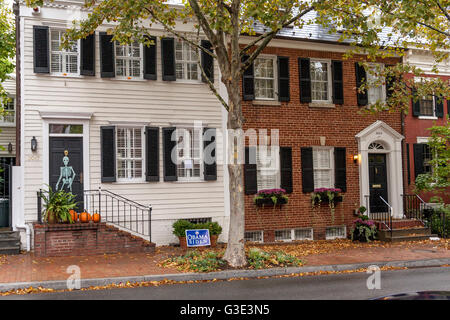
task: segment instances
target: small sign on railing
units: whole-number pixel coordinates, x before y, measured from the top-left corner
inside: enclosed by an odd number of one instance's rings
[[[207,229],[195,229],[191,230],[185,230],[186,237],[187,247],[194,247],[209,246],[211,245],[210,238],[209,230]]]

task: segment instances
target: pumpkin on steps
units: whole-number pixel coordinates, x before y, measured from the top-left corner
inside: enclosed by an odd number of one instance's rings
[[[78,220],[78,215],[75,210],[72,209],[69,211],[72,221],[75,222]]]
[[[93,222],[97,223],[100,222],[101,218],[100,214],[96,212],[97,213],[94,213],[92,218]]]
[[[84,223],[90,222],[89,221],[89,214],[85,211],[83,211],[80,215],[80,221]]]

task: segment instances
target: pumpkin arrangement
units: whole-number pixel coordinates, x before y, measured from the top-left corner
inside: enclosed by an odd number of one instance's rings
[[[71,217],[73,213],[72,221],[76,222],[78,221],[82,223],[87,223],[91,221],[92,221],[95,223],[99,223],[101,220],[101,216],[100,214],[96,212],[93,214],[92,215],[85,210],[82,210],[84,211],[79,214],[78,214],[74,211],[71,215]]]

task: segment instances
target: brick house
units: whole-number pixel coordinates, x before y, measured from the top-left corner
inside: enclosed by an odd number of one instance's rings
[[[373,213],[389,210],[381,200],[380,195],[391,207],[393,216],[399,218],[403,216],[402,196],[403,192],[402,121],[400,112],[371,115],[360,113],[362,106],[384,98],[389,91],[389,84],[358,94],[356,89],[362,79],[366,79],[366,71],[356,62],[365,57],[357,56],[347,60],[342,59],[347,47],[339,44],[325,32],[311,35],[307,29],[303,34],[294,29],[290,34],[272,41],[270,45],[247,71],[242,82],[245,129],[278,129],[280,151],[265,156],[247,147],[245,171],[245,221],[246,239],[254,241],[283,241],[345,237],[354,219],[354,210],[363,204]],[[252,202],[255,195],[260,189],[281,188],[287,191],[289,198],[288,204],[278,207],[258,207]],[[337,203],[333,215],[328,205],[323,204],[312,210],[311,193],[317,188],[341,188],[344,201]],[[261,158],[265,158],[266,163],[280,162],[269,175]],[[379,66],[396,64],[398,59],[377,60]]]

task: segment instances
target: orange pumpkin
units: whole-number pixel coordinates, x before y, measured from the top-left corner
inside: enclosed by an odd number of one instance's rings
[[[93,222],[97,223],[100,222],[101,218],[100,214],[96,212],[97,213],[94,213],[92,218]]]
[[[84,223],[88,222],[89,220],[88,221],[89,214],[85,211],[83,211],[80,215],[80,221]]]
[[[88,221],[92,221],[92,215],[88,213]]]
[[[78,218],[78,215],[75,210],[71,209],[69,212],[72,220],[74,222],[76,222]]]

